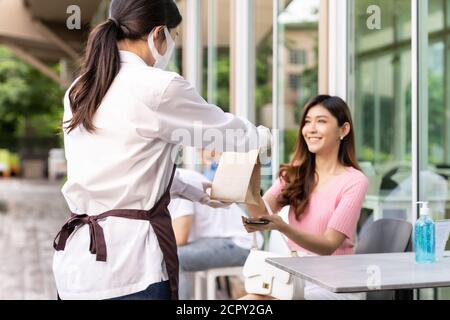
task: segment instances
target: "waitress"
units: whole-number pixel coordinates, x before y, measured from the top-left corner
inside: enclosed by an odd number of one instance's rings
[[[168,208],[174,171],[175,156],[181,144],[201,148],[205,147],[203,139],[193,139],[202,128],[213,129],[216,142],[209,147],[218,151],[247,150],[252,144],[263,148],[269,145],[270,133],[265,127],[257,128],[247,121],[224,112],[216,106],[207,103],[186,80],[177,74],[165,70],[175,47],[174,39],[182,18],[173,0],[112,0],[110,18],[95,28],[89,36],[84,63],[80,76],[67,91],[64,100],[64,119],[63,123],[65,150],[68,167],[68,179],[61,190],[72,213],[56,238],[53,268],[57,288],[60,299],[178,299],[178,266],[177,249]],[[204,191],[187,186],[176,179],[176,195],[217,207]],[[238,132],[230,140],[225,139],[229,132]]]

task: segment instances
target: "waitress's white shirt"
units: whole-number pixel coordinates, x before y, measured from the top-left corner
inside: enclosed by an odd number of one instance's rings
[[[180,129],[194,137],[200,126],[211,128],[224,134],[227,129],[241,130],[244,134],[238,138],[216,145],[217,151],[229,151],[237,145],[248,141],[250,137],[258,137],[258,146],[267,143],[268,137],[263,137],[264,130],[260,131],[246,120],[224,112],[216,106],[207,103],[186,80],[177,74],[150,67],[139,57],[131,52],[120,51],[121,69],[103,100],[94,117],[95,133],[90,134],[80,126],[68,134],[64,132],[64,140],[68,174],[67,181],[61,190],[71,211],[76,214],[97,215],[112,209],[131,209],[150,210],[167,188],[174,163],[174,156],[180,147],[179,134],[172,134]],[[106,299],[126,295],[144,290],[152,283],[168,280],[162,253],[155,234],[149,222],[122,218],[111,217],[98,222],[104,231],[108,254],[106,262],[98,262],[89,249],[90,238],[88,225],[80,226],[68,240],[64,251],[55,252],[53,266],[57,289],[61,299]],[[64,121],[73,118],[67,91],[64,100]],[[200,148],[205,146],[200,139],[186,139],[180,143]]]

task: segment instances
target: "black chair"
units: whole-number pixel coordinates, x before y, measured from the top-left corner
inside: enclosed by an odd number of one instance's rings
[[[412,224],[404,220],[390,219],[381,219],[372,223],[363,233],[359,235],[359,240],[355,252],[357,254],[393,253],[410,251],[412,247],[411,241],[412,229]],[[412,290],[403,290],[401,291],[391,291],[369,292],[367,294],[367,300],[391,300],[395,298],[412,298]]]

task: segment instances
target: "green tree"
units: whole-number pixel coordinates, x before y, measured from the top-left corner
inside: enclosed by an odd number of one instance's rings
[[[58,131],[58,127],[63,114],[62,102],[63,92],[59,85],[52,81],[30,66],[15,58],[10,51],[3,47],[0,47],[0,135],[2,138],[45,137],[54,136]],[[54,66],[56,72],[58,66]]]

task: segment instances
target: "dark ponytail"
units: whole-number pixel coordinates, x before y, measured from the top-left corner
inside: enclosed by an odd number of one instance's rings
[[[73,118],[63,123],[69,123],[64,129],[69,133],[76,128],[81,125],[90,133],[96,132],[93,122],[93,117],[114,80],[120,70],[120,56],[117,41],[125,39],[135,40],[144,38],[157,26],[166,26],[170,29],[175,28],[181,23],[182,19],[177,7],[173,0],[112,0],[110,12],[111,18],[96,27],[91,31],[87,44],[84,61],[81,71],[81,76],[69,92],[69,96]]]

